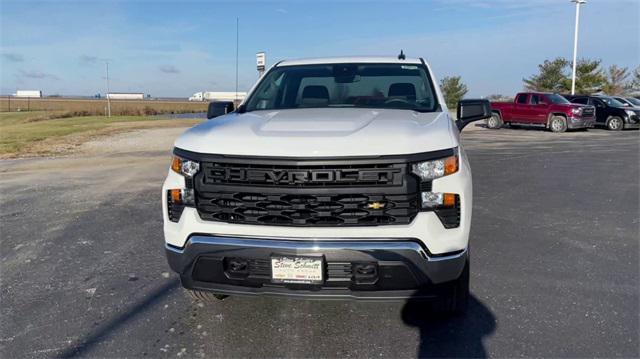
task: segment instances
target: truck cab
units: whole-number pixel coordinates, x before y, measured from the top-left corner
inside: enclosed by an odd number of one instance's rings
[[[491,102],[492,113],[492,117],[487,120],[487,127],[493,129],[497,129],[501,127],[505,124],[510,125],[514,124],[541,127],[548,129],[554,132],[563,132],[569,129],[577,129],[593,127],[595,119],[594,115],[595,113],[593,106],[585,106],[571,103],[566,99],[558,94],[541,92],[522,92],[517,94],[512,102]]]

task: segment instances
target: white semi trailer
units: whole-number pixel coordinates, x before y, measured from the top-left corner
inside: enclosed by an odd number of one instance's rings
[[[246,95],[246,92],[229,92],[198,92],[189,97],[189,101],[232,101],[236,100],[243,101]]]
[[[108,93],[107,96],[109,99],[118,100],[143,100],[144,98],[144,93]]]
[[[41,98],[42,96],[42,91],[38,90],[17,90],[15,96],[15,97],[32,98]]]

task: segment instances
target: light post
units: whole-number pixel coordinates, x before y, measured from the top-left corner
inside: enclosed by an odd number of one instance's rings
[[[573,96],[575,92],[576,72],[577,58],[578,34],[579,24],[579,19],[580,5],[585,4],[587,0],[572,0],[570,1],[576,4],[576,17],[575,21],[574,40],[574,44],[572,74],[572,82],[571,93]]]

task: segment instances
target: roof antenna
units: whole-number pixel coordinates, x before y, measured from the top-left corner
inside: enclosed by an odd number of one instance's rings
[[[399,55],[398,54],[398,59],[401,60],[405,60],[406,58],[405,53],[404,55],[402,48],[401,51]]]

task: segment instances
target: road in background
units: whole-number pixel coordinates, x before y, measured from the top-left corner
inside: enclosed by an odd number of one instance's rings
[[[168,270],[163,249],[160,188],[168,167],[171,143],[180,131],[165,129],[128,134],[86,146],[85,155],[64,158],[3,161],[0,168],[1,210],[0,357],[92,356],[133,357],[149,356],[216,357],[245,356],[276,357],[363,357],[468,356],[639,357],[639,347],[639,142],[638,131],[617,133],[600,130],[555,134],[538,130],[505,129],[494,131],[473,128],[464,131],[464,143],[473,169],[475,194],[472,230],[472,303],[466,318],[439,319],[420,306],[395,303],[326,302],[285,299],[232,297],[211,306],[191,302],[183,291],[176,276]]]

